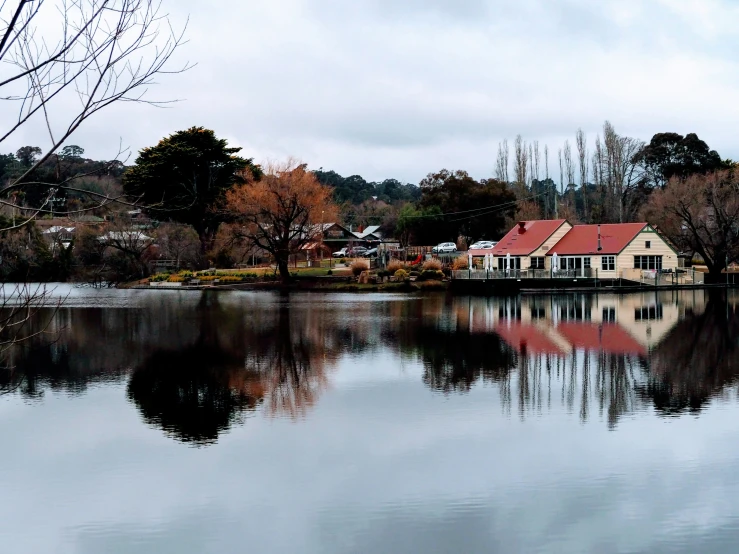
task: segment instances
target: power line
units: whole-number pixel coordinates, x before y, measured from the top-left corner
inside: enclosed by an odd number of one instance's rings
[[[474,212],[486,212],[488,210],[492,212],[497,210],[506,208],[516,204],[521,201],[530,200],[549,193],[546,191],[541,193],[524,198],[518,199],[507,203],[468,210],[435,214],[429,214],[406,216],[403,217],[408,219],[423,218],[434,218],[450,216],[464,214]],[[485,213],[482,213],[467,217],[469,218],[476,217],[480,215],[485,215]],[[455,222],[460,220],[451,220]]]

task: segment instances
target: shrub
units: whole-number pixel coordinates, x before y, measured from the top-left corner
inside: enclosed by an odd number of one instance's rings
[[[396,280],[401,281],[406,281],[408,280],[410,276],[408,272],[406,270],[402,269],[398,269],[394,274]]]
[[[219,277],[220,282],[243,282],[244,278],[237,275],[224,275],[226,276]]]
[[[364,271],[369,270],[369,261],[365,260],[358,259],[351,263],[351,270],[354,276],[358,276]]]
[[[166,272],[164,273],[160,273],[150,277],[150,282],[163,282],[168,280],[170,276],[170,273]]]
[[[404,263],[399,260],[392,259],[388,264],[387,269],[391,274],[395,274],[396,271],[400,269],[404,269],[404,271],[406,267]]]
[[[432,259],[427,260],[423,263],[422,268],[424,270],[442,270],[442,263],[440,260],[432,258]]]
[[[420,274],[418,271],[414,270],[413,270],[409,272],[409,276],[411,277],[415,277],[417,278]]]
[[[436,280],[440,281],[444,279],[444,273],[440,270],[427,269],[423,270],[417,278],[417,281],[423,281]]]
[[[327,276],[328,274],[329,276],[333,275],[333,272],[330,268],[327,272]]]
[[[454,270],[459,270],[468,269],[468,257],[466,256],[460,256],[456,258],[455,258],[452,266]]]
[[[169,282],[184,282],[185,280],[185,278],[180,275],[170,275],[168,279],[166,280]]]

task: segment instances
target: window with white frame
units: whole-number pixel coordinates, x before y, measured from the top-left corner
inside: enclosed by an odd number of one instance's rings
[[[643,255],[641,256],[634,256],[634,269],[651,270],[662,270],[662,256],[647,256]]]
[[[531,263],[530,268],[533,269],[539,269],[541,270],[545,269],[545,258],[543,257],[532,257],[531,259]]]
[[[615,271],[615,264],[616,256],[601,256],[601,271]]]

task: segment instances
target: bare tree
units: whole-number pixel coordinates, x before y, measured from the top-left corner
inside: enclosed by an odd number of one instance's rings
[[[576,136],[576,144],[578,152],[578,156],[580,175],[580,185],[583,202],[583,212],[584,220],[588,221],[589,217],[588,206],[588,195],[587,184],[589,172],[588,167],[588,156],[586,136],[582,129],[578,129]]]
[[[606,121],[604,127],[605,163],[604,173],[609,197],[610,217],[614,220],[621,222],[634,216],[638,208],[634,200],[633,188],[637,183],[639,176],[638,167],[634,160],[635,155],[645,146],[642,141],[628,137],[618,135],[610,122]]]
[[[495,177],[498,181],[509,183],[509,148],[507,139],[504,139],[502,143],[499,142],[496,162]]]
[[[563,153],[565,170],[567,182],[567,188],[572,189],[571,200],[573,210],[576,211],[575,193],[574,189],[575,177],[575,170],[569,140],[566,140],[564,146]]]
[[[99,207],[115,199],[102,194],[77,188],[72,179],[57,184],[33,181],[34,172],[55,153],[86,120],[113,103],[124,101],[161,105],[170,102],[148,99],[145,94],[157,75],[185,71],[189,64],[170,71],[170,62],[174,53],[183,43],[183,32],[174,31],[166,14],[162,13],[160,0],[5,0],[0,2],[0,96],[6,114],[14,110],[16,115],[7,127],[0,129],[0,146],[28,124],[38,120],[45,127],[50,145],[44,154],[0,190],[0,205],[17,207],[8,198],[17,190],[32,186],[47,188],[42,206],[24,207],[22,216],[13,226],[20,227],[41,213],[51,212],[51,202],[59,190],[66,189],[95,198]]]
[[[564,186],[564,176],[563,153],[561,147],[558,151],[559,166],[560,172],[560,197],[564,198],[565,187]],[[556,211],[558,217],[558,208]]]
[[[520,197],[525,197],[528,177],[528,165],[527,146],[521,135],[517,135],[514,146],[514,175],[518,193]]]
[[[13,371],[12,347],[18,343],[44,333],[55,312],[61,304],[62,298],[53,301],[51,295],[45,284],[30,284],[26,283],[6,284],[0,283],[0,370],[9,372]],[[50,311],[49,317],[39,325],[38,319],[39,313],[44,310]],[[11,392],[19,386],[19,381],[11,390],[0,389],[0,394]],[[36,326],[30,325],[35,321]]]

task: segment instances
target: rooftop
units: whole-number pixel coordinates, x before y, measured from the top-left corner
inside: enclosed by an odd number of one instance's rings
[[[646,223],[624,223],[620,224],[584,225],[576,225],[558,242],[549,250],[548,254],[567,255],[604,254],[617,255],[648,225]],[[601,249],[598,251],[598,230],[600,226],[600,239]]]
[[[525,256],[529,255],[542,246],[547,239],[566,222],[565,218],[556,220],[543,220],[523,221],[514,226],[498,243],[492,251],[495,256],[504,256],[509,253],[512,256]]]

